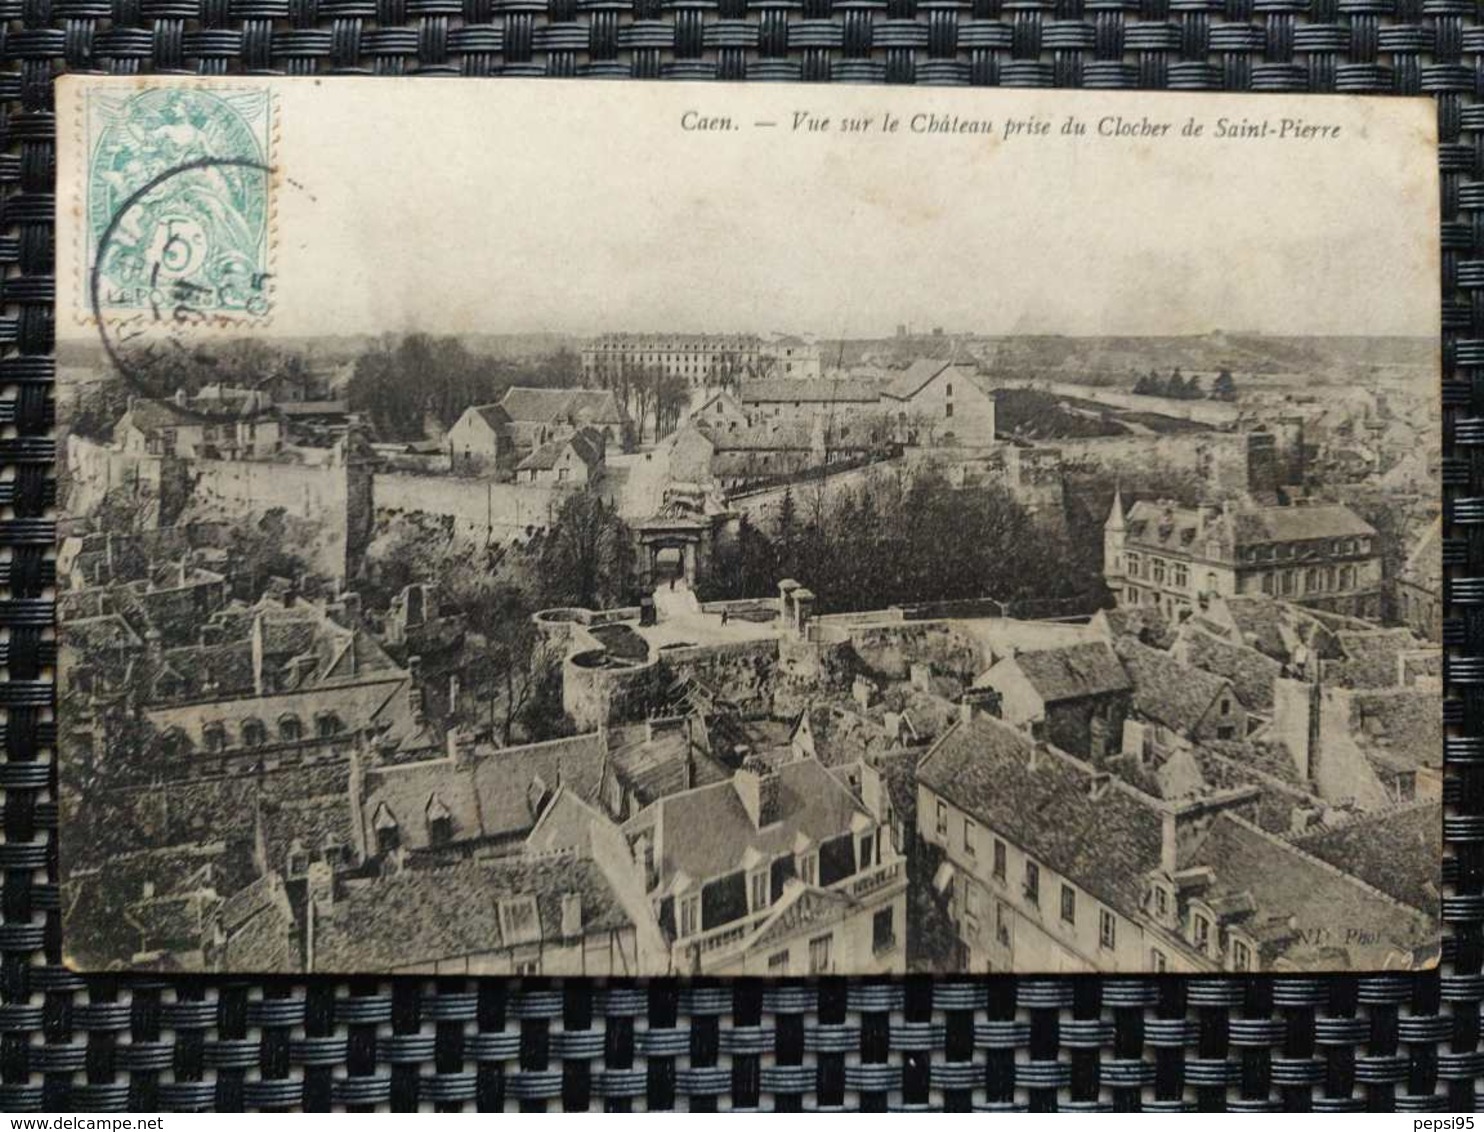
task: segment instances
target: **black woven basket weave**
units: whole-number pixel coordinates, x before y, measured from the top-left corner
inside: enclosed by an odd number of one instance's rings
[[[0,336],[0,565],[4,727],[3,903],[0,907],[0,1111],[390,1107],[397,1109],[881,1108],[1474,1110],[1484,1066],[1479,1027],[1484,991],[1484,122],[1484,26],[1469,0],[510,0],[0,0],[0,263],[5,266]],[[1449,586],[1444,966],[1430,975],[1310,978],[1016,979],[618,984],[402,979],[80,978],[61,968],[51,710],[54,454],[52,440],[54,78],[61,70],[601,76],[1412,94],[1436,98],[1441,131],[1446,521]]]

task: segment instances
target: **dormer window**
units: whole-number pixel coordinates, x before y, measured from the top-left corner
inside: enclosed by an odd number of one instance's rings
[[[540,923],[535,900],[532,896],[523,896],[497,902],[502,936],[505,946],[539,941],[541,937]]]
[[[263,723],[259,719],[251,718],[243,721],[241,728],[242,739],[244,746],[251,748],[258,748],[267,744],[267,731]]]
[[[1232,947],[1232,958],[1231,963],[1233,971],[1244,972],[1251,970],[1251,950],[1247,943],[1240,940],[1234,940]]]
[[[206,751],[215,753],[223,751],[227,744],[226,730],[223,724],[219,722],[214,722],[206,725],[203,729],[203,744]]]
[[[1203,914],[1196,912],[1192,918],[1192,941],[1195,947],[1203,953],[1207,952],[1210,943],[1211,921]]]
[[[279,718],[278,723],[279,736],[282,742],[298,742],[302,737],[302,724],[296,715],[286,714]]]
[[[435,848],[448,845],[453,840],[453,825],[451,813],[438,795],[435,794],[430,800],[426,812],[429,844]]]
[[[378,853],[384,855],[395,851],[400,846],[400,832],[397,820],[384,802],[378,804],[372,819]]]
[[[679,937],[684,938],[697,934],[700,926],[700,902],[698,894],[680,898]]]
[[[770,906],[770,869],[764,868],[751,873],[749,879],[749,904],[750,910],[755,913]]]
[[[332,737],[340,733],[343,729],[343,725],[339,717],[333,712],[321,712],[315,718],[317,737],[323,739]]]

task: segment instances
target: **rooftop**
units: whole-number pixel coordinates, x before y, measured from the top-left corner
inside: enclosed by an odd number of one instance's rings
[[[1161,865],[1163,815],[1158,800],[1115,781],[1094,798],[1091,786],[1095,770],[1080,761],[1038,745],[1029,736],[997,720],[979,716],[952,727],[918,764],[918,781],[1024,850],[1034,859],[1079,884],[1104,903],[1130,916],[1141,913],[1145,875]]]
[[[563,940],[563,897],[573,893],[581,900],[581,925],[584,935],[624,929],[632,923],[597,864],[565,854],[469,862],[437,869],[405,871],[399,875],[346,883],[330,909],[315,911],[315,949],[312,968],[317,971],[357,972],[415,967],[431,969],[438,960],[498,953],[520,944]],[[517,938],[506,938],[516,910],[511,903],[527,901],[534,902],[535,918]]]
[[[1126,691],[1130,688],[1129,677],[1114,650],[1105,641],[1092,641],[1058,648],[1021,652],[1000,662],[1018,668],[1043,701],[1047,704]],[[976,684],[991,678],[995,669],[990,670]]]

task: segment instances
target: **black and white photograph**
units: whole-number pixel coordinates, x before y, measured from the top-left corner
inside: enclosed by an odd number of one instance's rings
[[[1410,101],[702,84],[496,83],[67,77],[59,83],[57,696],[64,954],[76,971],[646,976],[1382,971],[1430,968],[1439,960],[1443,798],[1441,468],[1435,109]],[[363,154],[400,154],[395,178]]]

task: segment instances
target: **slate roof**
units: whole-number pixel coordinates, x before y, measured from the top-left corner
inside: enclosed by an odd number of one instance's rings
[[[1441,518],[1430,525],[1411,551],[1400,573],[1401,580],[1436,595],[1441,595],[1442,588]]]
[[[729,778],[728,771],[697,745],[690,745],[684,724],[677,726],[656,728],[652,738],[645,725],[609,730],[609,768],[633,792],[640,806],[647,805],[660,798],[697,786],[711,785]],[[689,784],[686,753],[688,745],[695,781]],[[693,726],[705,727],[698,719]]]
[[[597,389],[550,389],[513,386],[506,393],[498,405],[513,422],[548,423],[571,420],[600,425],[616,425],[625,423],[627,418],[613,391]]]
[[[561,940],[563,894],[574,893],[581,897],[583,933],[598,934],[631,926],[632,922],[596,863],[564,854],[467,862],[443,868],[406,871],[398,875],[346,883],[327,914],[316,910],[314,970],[342,972],[371,971],[433,964],[440,959],[489,954],[517,945],[503,938],[498,902],[519,897],[534,897],[542,941]]]
[[[1179,650],[1191,665],[1231,681],[1238,698],[1251,710],[1268,713],[1274,708],[1274,681],[1283,674],[1283,665],[1254,648],[1218,637],[1189,621],[1178,632]]]
[[[564,452],[570,447],[581,461],[590,469],[602,461],[604,452],[604,445],[601,435],[591,429],[585,428],[567,438],[551,441],[537,448],[517,465],[517,470],[549,470],[554,467]]]
[[[1198,509],[1173,506],[1163,502],[1144,500],[1135,503],[1126,516],[1127,541],[1132,547],[1189,550],[1198,536],[1205,542],[1215,538],[1228,556],[1241,546],[1375,535],[1375,530],[1346,506],[1339,504],[1258,507],[1245,505],[1222,513],[1208,510],[1203,520]]]
[[[216,913],[217,920],[225,930],[226,942],[213,966],[219,969],[236,972],[275,972],[298,971],[302,966],[293,914],[281,880],[276,874],[269,873],[225,899]]]
[[[1130,687],[1129,677],[1114,650],[1104,640],[1043,650],[1021,652],[1006,661],[1017,666],[1043,701],[1048,704],[1127,691]]]
[[[1440,768],[1442,764],[1443,728],[1436,689],[1410,687],[1397,689],[1363,690],[1350,693],[1350,732],[1369,759],[1378,769],[1393,772],[1408,772],[1423,768]]]
[[[765,422],[735,429],[702,428],[718,453],[758,451],[808,451],[812,444],[812,427],[809,421],[788,419]]]
[[[1219,696],[1229,687],[1228,680],[1180,662],[1168,653],[1143,644],[1131,638],[1121,638],[1113,644],[1133,684],[1133,707],[1136,713],[1185,735],[1193,733]]]
[[[1114,781],[1097,799],[1090,795],[1091,766],[1044,748],[1031,763],[1035,744],[1027,735],[1001,722],[982,716],[960,723],[945,734],[917,766],[918,781],[1028,853],[1031,858],[1069,878],[1115,910],[1134,917],[1141,911],[1145,875],[1160,867],[1163,821],[1157,800]]]
[[[1338,956],[1344,965],[1359,969],[1380,968],[1393,950],[1418,957],[1419,961],[1437,952],[1438,924],[1422,912],[1398,902],[1363,881],[1228,812],[1218,816],[1190,859],[1191,867],[1209,866],[1216,881],[1201,897],[1208,903],[1234,907],[1230,921],[1259,940],[1265,966],[1282,957],[1302,969],[1324,969]]]
[[[836,380],[806,380],[782,378],[747,380],[740,383],[739,397],[744,404],[770,403],[877,403],[888,382],[871,379],[855,378]]]
[[[906,369],[896,374],[883,392],[883,396],[898,400],[908,400],[946,369],[955,369],[954,376],[971,382],[975,375],[974,367],[933,358],[919,358]]]
[[[1442,802],[1433,800],[1357,816],[1335,826],[1321,826],[1292,839],[1301,849],[1354,875],[1380,891],[1433,917],[1439,914],[1440,905],[1442,845]]]
[[[543,743],[500,749],[482,748],[464,762],[446,758],[367,771],[361,812],[369,832],[383,804],[397,823],[401,845],[410,850],[427,849],[430,844],[427,813],[435,799],[448,813],[454,842],[506,838],[527,834],[536,821],[535,805],[543,792],[553,792],[562,784],[588,802],[597,800],[606,752],[601,734],[592,733]]]
[[[1418,649],[1422,644],[1407,628],[1374,628],[1364,631],[1340,631],[1334,635],[1344,654],[1343,658],[1324,662],[1322,670],[1325,681],[1340,683],[1352,688],[1380,688],[1397,686],[1400,678],[1400,657],[1402,653]]]
[[[500,403],[487,404],[471,406],[465,411],[474,413],[493,430],[500,433],[511,420],[510,416]]]
[[[779,765],[780,821],[760,830],[753,825],[732,780],[663,798],[654,807],[659,838],[657,862],[662,885],[682,872],[700,883],[740,869],[743,855],[750,847],[768,857],[792,854],[800,833],[814,845],[849,832],[854,816],[867,813],[857,799],[815,759],[801,759]]]
[[[1138,606],[1121,605],[1101,612],[1096,616],[1103,618],[1111,637],[1131,636],[1157,647],[1167,647],[1173,638],[1171,622],[1158,607],[1142,605]]]

